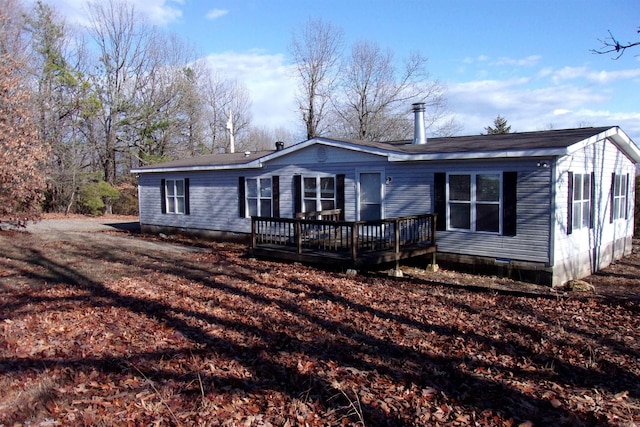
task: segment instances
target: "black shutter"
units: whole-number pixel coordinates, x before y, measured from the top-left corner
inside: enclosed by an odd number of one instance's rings
[[[280,206],[279,183],[279,176],[272,176],[272,191],[273,217],[278,218],[280,217]]]
[[[336,209],[341,209],[339,219],[344,222],[345,218],[345,174],[338,174],[336,177]]]
[[[434,189],[433,193],[434,213],[437,214],[436,230],[441,231],[446,230],[446,173],[442,172],[434,173]]]
[[[302,212],[302,175],[294,175],[293,179],[294,189],[293,199],[294,203],[294,207],[293,218],[295,218],[297,213]]]
[[[503,172],[503,235],[508,236],[516,236],[517,220],[517,172]]]
[[[595,173],[591,171],[591,177],[590,200],[590,219],[589,228],[593,230],[595,223],[595,213],[596,215],[595,208]]]
[[[165,190],[166,181],[165,179],[161,179],[161,213],[165,214],[166,212],[166,188]]]
[[[625,199],[625,207],[624,205],[625,213],[625,219],[629,219],[628,213],[629,209],[629,174],[626,174],[626,180]]]
[[[611,180],[610,199],[610,223],[614,223],[614,217],[615,195],[615,180],[616,174],[612,172],[611,176]]]
[[[238,180],[238,207],[239,217],[243,218],[246,217],[246,213],[245,190],[245,178],[241,176]]]
[[[184,181],[184,185],[185,205],[185,215],[189,215],[190,213],[189,189],[189,178],[185,178]]]
[[[567,215],[568,219],[567,226],[567,234],[572,234],[572,230],[573,208],[573,189],[574,181],[572,172],[568,172],[568,198]]]

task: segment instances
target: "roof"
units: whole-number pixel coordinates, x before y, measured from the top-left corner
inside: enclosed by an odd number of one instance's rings
[[[311,139],[280,150],[271,150],[247,153],[219,154],[194,157],[132,169],[133,173],[210,170],[259,168],[265,162],[315,144],[321,144],[386,156],[391,162],[430,160],[506,158],[567,155],[589,144],[608,137],[635,163],[640,163],[640,150],[620,128],[608,126],[517,133],[429,138],[426,144],[412,144],[411,140],[387,142],[379,142],[356,140],[340,140],[320,137]]]
[[[132,169],[131,173],[138,173],[176,170],[176,171],[188,169],[191,170],[210,169],[218,167],[224,167],[225,169],[242,168],[246,168],[254,162],[274,152],[276,150],[253,151],[252,152],[236,153],[210,154],[184,158],[182,159],[144,166]]]

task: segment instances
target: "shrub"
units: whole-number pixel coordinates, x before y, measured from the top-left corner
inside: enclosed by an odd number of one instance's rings
[[[120,197],[120,192],[108,183],[104,181],[99,181],[83,186],[80,190],[78,204],[83,213],[91,215],[103,215],[105,212],[106,203],[111,203]]]
[[[120,196],[113,204],[113,213],[120,215],[138,215],[138,201],[137,186],[130,183],[123,183],[117,186]]]

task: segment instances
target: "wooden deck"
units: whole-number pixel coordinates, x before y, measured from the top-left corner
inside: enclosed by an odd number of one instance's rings
[[[334,220],[338,217],[335,211],[324,211],[290,218],[252,217],[252,226],[250,252],[255,256],[274,258],[309,263],[337,265],[345,267],[356,268],[394,262],[397,264],[400,260],[432,254],[435,265],[436,241],[436,214],[429,214],[373,221],[346,222]],[[311,218],[327,218],[331,219],[308,219]]]

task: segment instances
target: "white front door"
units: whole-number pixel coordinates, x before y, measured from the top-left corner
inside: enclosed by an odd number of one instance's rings
[[[359,196],[359,220],[364,221],[383,219],[382,206],[382,188],[382,173],[378,172],[362,172],[358,174]]]

